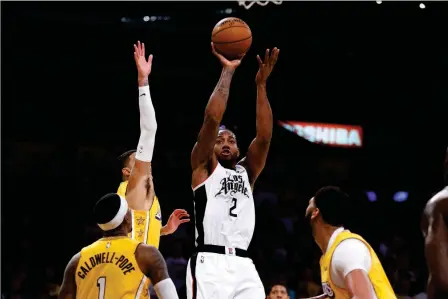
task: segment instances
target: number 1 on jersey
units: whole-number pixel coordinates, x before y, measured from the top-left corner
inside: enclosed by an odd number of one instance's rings
[[[98,291],[98,299],[104,299],[105,297],[106,278],[107,277],[102,276],[103,277],[99,277],[97,281],[97,286],[99,290]]]
[[[237,200],[236,198],[232,198],[232,202],[233,204],[229,211],[229,215],[232,217],[237,217],[237,214],[233,213],[233,210],[235,210],[237,206]]]

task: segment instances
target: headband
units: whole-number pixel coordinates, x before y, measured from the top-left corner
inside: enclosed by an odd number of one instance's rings
[[[117,213],[114,217],[113,219],[106,223],[97,225],[104,231],[109,231],[114,229],[121,225],[127,213],[128,209],[128,205],[126,200],[121,196],[120,197],[120,207]]]

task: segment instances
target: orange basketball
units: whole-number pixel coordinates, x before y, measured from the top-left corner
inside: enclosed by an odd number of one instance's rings
[[[217,23],[213,29],[211,38],[217,52],[229,59],[233,59],[241,57],[248,51],[252,43],[252,34],[250,29],[248,25],[242,20],[238,18],[230,17],[221,20]]]

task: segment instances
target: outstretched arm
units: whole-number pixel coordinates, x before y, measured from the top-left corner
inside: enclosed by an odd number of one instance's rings
[[[214,55],[218,57],[223,67],[220,78],[210,98],[206,107],[203,124],[198,136],[197,141],[193,148],[191,155],[191,165],[193,173],[192,178],[192,185],[194,187],[202,183],[208,176],[208,168],[214,169],[216,166],[216,160],[213,155],[213,149],[217,137],[219,126],[222,120],[225,111],[230,90],[230,86],[235,70],[241,62],[241,60],[237,60],[229,61],[220,54],[216,52],[212,42],[212,51]],[[207,164],[212,160],[212,165]]]
[[[138,72],[139,100],[140,122],[140,137],[135,158],[136,158],[134,167],[131,172],[126,193],[126,198],[131,209],[138,210],[148,209],[151,206],[154,196],[151,173],[151,163],[153,154],[157,125],[155,113],[150,94],[148,79],[152,66],[152,55],[150,55],[146,61],[145,54],[145,46],[138,41],[137,45],[134,45],[134,58],[137,66]]]
[[[65,270],[62,285],[60,291],[58,295],[58,299],[75,299],[76,297],[76,287],[75,276],[76,268],[78,264],[80,257],[80,253],[77,253],[69,262]]]
[[[440,292],[448,292],[448,279],[447,275],[448,271],[448,231],[443,217],[448,217],[448,197],[439,197],[427,203],[424,216],[427,220],[427,229],[424,229],[425,249],[425,254],[429,271],[430,272],[429,287],[436,289]]]
[[[263,62],[258,55],[257,58],[259,64],[259,70],[256,77],[257,89],[256,125],[256,136],[249,147],[246,158],[242,162],[249,169],[250,182],[252,186],[261,172],[264,168],[269,149],[272,136],[273,124],[273,117],[271,108],[268,100],[266,88],[267,79],[272,71],[278,59],[279,49],[274,48],[271,55],[269,55],[269,50],[266,50],[264,61]]]
[[[166,225],[161,228],[160,233],[161,236],[168,235],[174,233],[181,224],[186,223],[190,221],[188,212],[186,210],[180,209],[176,209],[170,216],[168,221]]]
[[[146,276],[150,278],[153,284],[157,294],[159,298],[164,299],[178,299],[177,291],[173,283],[168,274],[167,266],[165,261],[163,257],[157,248],[145,244],[141,244],[137,247],[136,254],[136,258],[140,269]]]

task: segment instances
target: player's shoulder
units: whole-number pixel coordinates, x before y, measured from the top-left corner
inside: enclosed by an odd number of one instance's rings
[[[445,188],[438,192],[430,198],[430,200],[426,203],[424,213],[427,214],[431,214],[441,209],[448,212],[448,187],[445,187]]]
[[[137,246],[136,251],[135,249],[135,254],[137,261],[149,261],[160,258],[161,257],[163,258],[160,252],[155,246],[143,243],[140,242]]]
[[[369,249],[367,245],[363,240],[356,238],[347,238],[339,243],[334,252],[338,251],[339,252],[343,252],[350,256],[350,254],[352,254],[355,252],[361,252],[366,250],[368,251]]]
[[[67,265],[66,270],[64,271],[69,272],[75,272],[75,271],[78,266],[78,264],[81,258],[81,252],[78,252],[72,257]]]

